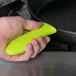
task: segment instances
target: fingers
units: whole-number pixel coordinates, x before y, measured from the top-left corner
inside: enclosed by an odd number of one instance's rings
[[[50,40],[50,38],[48,37],[44,38],[40,37],[38,39],[39,45],[40,43],[41,49],[40,48],[39,53],[45,48],[47,44]]]
[[[38,39],[39,45],[40,43],[41,48],[39,52],[40,52],[46,47],[46,43],[45,39],[44,39],[41,37],[39,37]]]
[[[37,55],[41,47],[40,46],[40,45],[36,39],[34,38],[31,43],[33,46],[34,51],[32,56],[31,57],[31,58],[35,58]]]
[[[26,52],[25,53],[20,55],[18,59],[18,61],[28,61],[31,57],[33,53],[34,49],[33,51],[33,48],[31,44],[28,44],[26,47]]]
[[[45,40],[47,45],[51,40],[51,38],[50,37],[46,37]]]
[[[48,43],[49,41],[50,43],[50,37],[46,37],[46,38],[39,37],[36,41],[36,39],[33,39],[31,43],[33,47],[33,51],[34,51],[31,57],[31,58],[35,58],[37,55],[39,53],[45,48]]]
[[[29,30],[35,30],[41,27],[42,23],[43,22],[38,22],[31,20],[29,20],[25,19],[26,24],[25,22],[24,27],[24,29]]]

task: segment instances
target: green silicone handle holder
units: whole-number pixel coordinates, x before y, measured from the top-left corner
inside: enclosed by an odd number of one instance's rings
[[[40,36],[42,36],[44,38],[49,35],[56,33],[57,31],[54,27],[49,24],[45,23],[43,23],[43,24],[39,29],[31,31],[13,40],[8,44],[5,50],[5,52],[9,55],[15,55],[20,54],[26,52],[25,48],[27,44],[31,43],[32,39],[35,38],[36,39]]]

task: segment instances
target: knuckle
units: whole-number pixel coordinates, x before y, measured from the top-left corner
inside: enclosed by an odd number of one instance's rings
[[[23,61],[29,61],[29,58],[27,58]]]
[[[33,45],[36,47],[40,47],[39,46],[37,43]]]
[[[35,47],[39,47],[39,43],[36,41],[38,40],[34,41],[34,45]]]
[[[35,56],[30,57],[32,58],[36,58],[36,54]]]
[[[41,47],[45,48],[46,46],[46,44],[42,44],[44,45]]]
[[[39,51],[41,47],[39,46],[38,45],[37,51]]]
[[[37,45],[36,43],[34,47],[36,47],[38,50],[39,46],[38,43]]]
[[[36,45],[33,47],[37,50],[35,52],[39,51],[41,47],[39,46],[41,45]]]
[[[31,57],[34,58],[35,58],[35,56]]]

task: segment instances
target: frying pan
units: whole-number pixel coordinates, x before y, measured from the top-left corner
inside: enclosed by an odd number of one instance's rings
[[[76,43],[76,1],[72,0],[67,1],[69,0],[37,0],[39,1],[35,0],[26,0],[27,7],[29,11],[32,16],[33,19],[39,21],[46,22],[52,25],[57,28],[58,32],[54,35],[54,38],[59,41],[62,42],[66,43],[70,45],[74,45],[75,47]]]
[[[14,0],[14,2],[9,2],[0,6],[0,17],[7,16],[19,16],[18,12],[17,14],[16,11],[17,10],[21,7],[23,3],[19,0],[16,1]]]

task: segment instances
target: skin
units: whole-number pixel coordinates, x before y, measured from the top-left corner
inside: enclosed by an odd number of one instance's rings
[[[16,16],[14,17],[1,17],[0,20],[0,57],[6,60],[11,61],[27,61],[31,58],[35,58],[37,55],[38,54],[43,50],[50,41],[50,38],[49,37],[43,38],[40,36],[36,41],[35,38],[33,39],[32,40],[30,44],[29,44],[25,47],[26,51],[26,53],[21,54],[17,55],[13,55],[13,56],[8,55],[5,53],[5,49],[6,47],[9,43],[10,42],[14,39],[30,31],[30,30],[34,30],[40,28],[42,24],[42,22],[36,22],[31,20],[23,19],[22,17]]]

